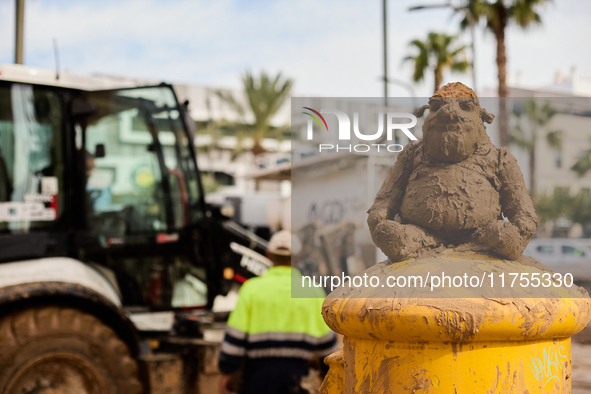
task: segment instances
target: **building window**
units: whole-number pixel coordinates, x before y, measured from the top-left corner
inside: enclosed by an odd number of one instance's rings
[[[555,151],[555,164],[556,168],[561,168],[562,166],[562,154],[561,149],[557,148],[553,151]]]

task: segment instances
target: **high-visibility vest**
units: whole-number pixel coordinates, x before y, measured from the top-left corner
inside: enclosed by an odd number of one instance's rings
[[[230,315],[225,337],[221,349],[219,366],[222,373],[231,373],[237,370],[245,356],[250,359],[276,357],[300,358],[308,360],[316,355],[323,357],[337,350],[336,336],[325,323],[321,314],[325,293],[321,288],[315,288],[317,298],[292,298],[291,289],[292,277],[301,278],[299,270],[286,266],[276,266],[271,268],[261,277],[253,278],[244,283],[239,292],[237,305]]]

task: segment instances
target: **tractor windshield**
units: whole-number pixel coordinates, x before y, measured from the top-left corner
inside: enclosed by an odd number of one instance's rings
[[[87,101],[96,109],[87,120],[85,131],[80,137],[83,141],[87,179],[86,186],[87,220],[89,227],[101,235],[120,236],[138,233],[172,231],[198,221],[202,217],[200,186],[194,157],[192,153],[191,142],[183,121],[181,110],[170,86],[149,87],[87,93]]]

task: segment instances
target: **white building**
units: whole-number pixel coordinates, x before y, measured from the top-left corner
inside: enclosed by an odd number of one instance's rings
[[[558,111],[547,126],[539,132],[535,147],[536,155],[535,173],[536,179],[536,195],[553,194],[555,188],[568,188],[573,195],[581,190],[591,190],[591,174],[580,177],[571,169],[578,159],[586,155],[591,148],[591,77],[580,76],[573,66],[568,76],[557,70],[554,80],[551,84],[537,88],[528,88],[515,84],[509,88],[510,98],[507,99],[510,107],[529,98],[535,98],[541,104],[548,102]],[[517,157],[527,185],[530,186],[530,172],[529,155],[515,146],[510,146],[512,153]],[[561,131],[562,148],[558,149],[551,148],[546,141],[546,135],[547,131]],[[560,220],[561,225],[567,230],[570,237],[579,237],[582,233],[581,226],[577,225],[572,226],[568,220]],[[541,236],[552,236],[552,228],[548,225],[540,229]],[[496,97],[496,90],[489,89],[482,92],[482,96]],[[516,119],[512,116],[511,125],[515,127]]]

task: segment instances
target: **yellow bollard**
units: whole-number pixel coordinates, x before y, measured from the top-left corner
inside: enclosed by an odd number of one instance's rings
[[[330,369],[321,389],[323,394],[344,393],[488,393],[571,393],[570,337],[585,327],[591,318],[591,305],[586,291],[574,286],[530,287],[510,287],[506,277],[504,287],[463,287],[455,298],[435,298],[428,286],[389,287],[385,286],[356,288],[344,286],[331,293],[324,303],[323,314],[326,322],[333,330],[344,335],[344,348],[326,359]],[[543,274],[552,271],[530,258],[523,256],[516,262],[503,260],[472,252],[460,252],[447,249],[440,254],[388,265],[378,263],[364,272],[369,276],[378,276],[382,285],[388,276],[433,275],[439,274],[476,276],[497,279],[503,273]]]

